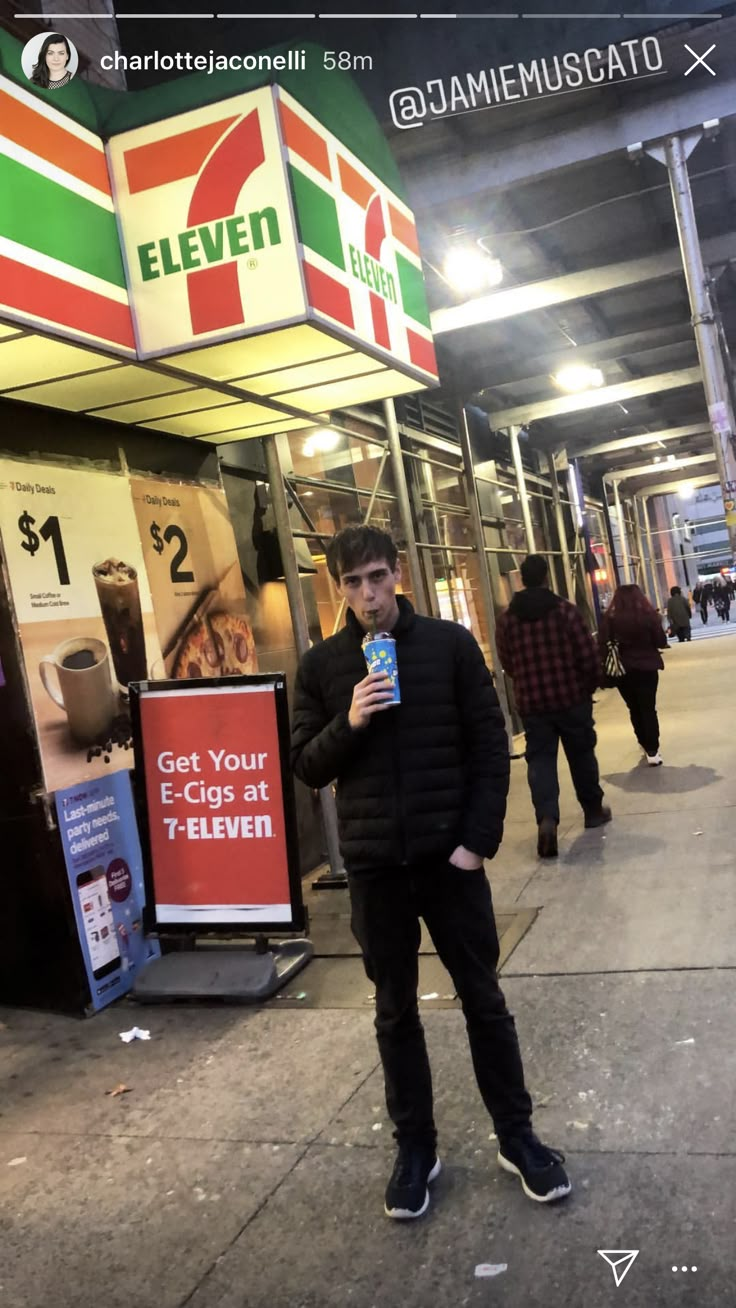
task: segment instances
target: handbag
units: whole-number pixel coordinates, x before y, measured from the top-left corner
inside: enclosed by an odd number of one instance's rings
[[[618,642],[612,635],[606,642],[603,667],[604,675],[604,684],[609,687],[616,685],[625,676],[625,669],[621,659]]]

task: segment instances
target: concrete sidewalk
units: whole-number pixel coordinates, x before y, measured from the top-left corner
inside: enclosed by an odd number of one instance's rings
[[[5,1308],[415,1308],[492,1304],[505,1308],[691,1305],[725,1308],[736,1303],[736,907],[733,704],[736,633],[670,648],[660,693],[663,769],[645,768],[617,693],[602,692],[597,708],[602,774],[615,821],[605,829],[585,832],[564,772],[560,859],[540,866],[523,764],[515,762],[505,845],[489,869],[497,905],[541,910],[504,965],[504,986],[518,1025],[541,1136],[565,1151],[575,1188],[569,1202],[549,1209],[528,1202],[514,1179],[497,1170],[490,1125],[476,1093],[460,1011],[425,1005],[444,1167],[425,1220],[392,1224],[382,1215],[383,1192],[393,1155],[369,1008],[313,1008],[275,1001],[261,1009],[140,1008],[125,1002],[87,1022],[0,1009],[0,1304]],[[620,1289],[597,1249],[641,1250]],[[151,1042],[122,1045],[117,1033],[136,1023],[151,1028]],[[480,1263],[507,1264],[492,1281],[474,1277]],[[111,1098],[107,1093],[123,1082],[131,1092]]]

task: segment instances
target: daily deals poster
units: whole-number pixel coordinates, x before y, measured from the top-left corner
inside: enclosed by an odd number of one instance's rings
[[[43,764],[46,789],[51,792],[105,774],[111,763],[124,766],[133,760],[125,746],[131,736],[126,697],[129,681],[147,678],[161,658],[151,596],[127,476],[100,470],[0,459],[0,527]]]
[[[284,799],[282,788],[275,688],[272,684],[151,690],[140,695],[140,716],[156,919],[159,924],[288,923],[291,919]]]
[[[184,484],[158,478],[131,477],[130,486],[151,593],[163,663],[152,675],[186,679],[194,677],[256,673],[258,666],[235,537],[224,490],[220,486]]]
[[[182,679],[257,673],[258,665],[236,543],[222,487],[44,463],[0,458],[0,532],[10,580],[47,789],[51,792],[104,775],[112,767],[133,766],[128,688],[131,682],[169,677]]]

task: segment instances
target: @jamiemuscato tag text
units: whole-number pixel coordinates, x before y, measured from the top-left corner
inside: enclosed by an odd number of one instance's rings
[[[267,752],[235,753],[209,749],[207,770],[230,775],[233,781],[222,784],[206,784],[202,777],[202,754],[197,751],[177,756],[171,751],[162,751],[157,758],[157,770],[164,775],[195,774],[179,788],[176,780],[160,782],[161,805],[175,805],[182,802],[200,809],[198,813],[180,817],[163,818],[171,841],[181,834],[189,840],[217,840],[270,837],[273,833],[271,815],[236,812],[217,812],[232,805],[269,803],[268,783],[263,779],[245,784],[237,774],[253,775],[264,770],[268,756]]]

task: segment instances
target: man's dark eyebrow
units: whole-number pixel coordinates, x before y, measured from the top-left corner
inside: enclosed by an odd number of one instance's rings
[[[379,573],[385,573],[389,571],[388,564],[380,565],[373,569],[371,571],[368,575],[373,576]],[[358,579],[358,574],[342,574],[342,581],[344,583]]]

